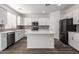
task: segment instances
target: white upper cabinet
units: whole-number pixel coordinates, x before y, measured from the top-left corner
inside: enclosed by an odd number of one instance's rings
[[[74,8],[70,10],[69,8],[64,15],[64,18],[73,18],[73,24],[79,24],[79,8]]]
[[[3,24],[7,24],[7,11],[5,10],[3,10],[2,21],[3,19]]]
[[[49,25],[49,19],[47,18],[24,18],[24,25],[31,25],[33,21],[34,22],[38,22],[40,26],[41,25]]]
[[[74,11],[73,9],[73,24],[79,24],[79,9],[75,9]]]
[[[31,18],[24,18],[24,25],[31,25]]]
[[[24,25],[32,25],[32,22],[39,22],[37,18],[24,18]]]
[[[49,19],[47,18],[39,18],[39,25],[49,25]]]
[[[2,24],[2,19],[1,15],[2,15],[1,11],[1,7],[0,9],[0,24]]]
[[[0,24],[7,24],[7,10],[3,8],[0,8]]]
[[[17,25],[21,25],[20,24],[21,19],[20,16],[17,16],[17,22],[16,20],[17,24]]]
[[[69,12],[66,14],[66,18],[72,18],[73,16],[73,12],[71,12],[73,11]]]
[[[5,29],[17,28],[16,27],[16,15],[9,12],[7,12],[7,24],[5,25]]]

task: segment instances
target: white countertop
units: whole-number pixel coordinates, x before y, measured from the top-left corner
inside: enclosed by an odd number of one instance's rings
[[[6,33],[18,31],[25,30],[23,29],[16,29],[18,30],[13,30],[1,31],[0,33]]]
[[[10,30],[8,31],[4,31],[0,32],[0,33],[4,33],[13,32],[15,32]]]
[[[79,32],[69,31],[69,33],[79,33]]]
[[[4,31],[0,32],[0,33],[4,33],[13,32],[24,30],[26,31],[26,34],[52,34],[56,33],[50,30],[42,30],[34,31],[27,29],[18,29],[16,30],[12,30]]]
[[[55,32],[48,30],[41,30],[35,31],[29,30],[27,31],[26,29],[27,33],[25,34],[54,34]]]
[[[79,34],[79,32],[67,32],[69,33],[73,34],[71,33],[75,34]]]

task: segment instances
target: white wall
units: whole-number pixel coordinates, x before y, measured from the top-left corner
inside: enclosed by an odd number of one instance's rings
[[[60,11],[54,11],[56,12],[52,12],[50,15],[50,31],[51,29],[54,33],[55,31],[55,36],[54,34],[55,38],[59,39],[59,25],[60,15]]]
[[[65,10],[61,11],[62,12],[61,16],[62,20],[64,18],[69,18],[73,17],[73,12],[77,10],[75,9],[79,9],[79,5],[75,4],[77,5],[74,5],[71,7]]]
[[[8,9],[6,10],[16,15],[21,15],[13,9],[4,4],[0,4],[0,8],[1,7],[5,9]]]

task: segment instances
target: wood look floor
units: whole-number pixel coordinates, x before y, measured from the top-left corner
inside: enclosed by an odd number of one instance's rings
[[[55,40],[55,48],[53,49],[29,49],[25,48],[27,47],[27,38],[24,38],[22,39],[10,47],[1,52],[0,53],[1,54],[78,54],[79,52],[69,46],[64,44],[58,40]]]

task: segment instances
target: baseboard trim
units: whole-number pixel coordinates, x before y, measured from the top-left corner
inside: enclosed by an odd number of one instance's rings
[[[27,50],[54,50],[54,48],[27,48]]]

